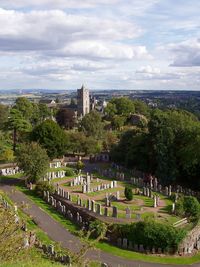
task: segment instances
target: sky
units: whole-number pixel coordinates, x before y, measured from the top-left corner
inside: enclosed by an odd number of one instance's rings
[[[31,88],[40,89],[77,89],[83,84],[92,89],[117,89],[184,90],[200,90],[200,0],[34,0],[0,0],[0,89],[27,89]]]

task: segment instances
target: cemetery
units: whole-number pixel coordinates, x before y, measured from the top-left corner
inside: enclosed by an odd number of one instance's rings
[[[102,168],[90,173],[81,172],[67,180],[63,179],[58,183],[54,182],[55,188],[55,192],[52,196],[48,191],[44,191],[44,199],[62,214],[75,223],[82,227],[87,228],[90,222],[94,220],[100,220],[109,225],[110,229],[110,233],[107,237],[110,242],[115,245],[127,249],[142,252],[146,252],[160,254],[171,252],[183,255],[192,253],[200,247],[199,225],[195,226],[187,217],[181,217],[176,214],[176,205],[180,195],[197,196],[197,193],[189,189],[185,189],[180,186],[175,187],[170,185],[163,187],[155,177],[150,177],[149,182],[143,178],[127,176],[125,172],[112,167],[108,169]],[[135,243],[124,235],[124,237],[119,235],[118,230],[120,228],[122,233],[126,227],[138,226],[140,223],[144,225],[150,223],[149,219],[157,223],[161,229],[158,233],[162,233],[162,227],[166,227],[167,231],[175,231],[166,246],[170,246],[165,250],[163,246],[156,243],[150,247],[145,246],[145,239],[143,244]],[[133,200],[126,200],[124,192],[127,185],[132,189],[133,195]],[[173,244],[173,238],[180,238],[180,244]],[[172,228],[167,230],[168,226]]]

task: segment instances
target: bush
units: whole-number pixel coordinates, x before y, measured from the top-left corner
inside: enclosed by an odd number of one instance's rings
[[[84,163],[82,161],[78,161],[76,165],[76,167],[78,171],[84,168]]]
[[[73,169],[69,168],[68,168],[65,173],[65,176],[74,176],[74,173]]]
[[[51,194],[54,192],[54,188],[52,184],[48,184],[50,183],[46,181],[39,181],[36,185],[35,190],[36,194],[40,196],[41,197],[43,197],[43,192],[45,191],[49,191],[50,195]]]
[[[179,199],[177,203],[176,204],[176,208],[175,213],[180,216],[184,216],[188,218],[192,221],[198,221],[200,217],[200,205],[198,201],[195,197],[190,196],[186,196],[184,197]]]
[[[127,200],[130,201],[133,199],[133,195],[132,188],[128,186],[126,186],[125,189],[124,194]]]
[[[114,238],[126,238],[134,244],[143,244],[145,248],[149,247],[151,248],[156,247],[154,248],[159,248],[171,250],[176,251],[180,242],[181,242],[186,235],[186,231],[182,229],[178,229],[173,227],[172,225],[168,225],[156,222],[153,220],[149,220],[147,221],[143,221],[135,223],[123,225],[114,225],[112,231]]]

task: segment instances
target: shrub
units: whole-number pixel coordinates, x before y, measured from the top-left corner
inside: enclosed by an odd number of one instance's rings
[[[125,189],[124,194],[127,200],[130,201],[133,199],[133,195],[132,188],[128,186],[126,186]]]
[[[84,163],[82,161],[78,161],[76,165],[76,167],[78,171],[84,168]]]
[[[52,184],[48,184],[50,183],[46,181],[40,181],[36,184],[35,191],[37,194],[38,195],[41,197],[43,196],[43,192],[45,191],[49,191],[50,195],[51,194],[54,192],[54,188]]]
[[[195,197],[189,196],[185,196],[182,198],[180,198],[176,204],[176,206],[175,213],[180,216],[184,216],[188,217],[191,221],[198,221],[200,217],[200,205],[198,201]]]
[[[69,168],[68,168],[65,173],[65,176],[73,176],[74,174],[74,173],[73,169]]]

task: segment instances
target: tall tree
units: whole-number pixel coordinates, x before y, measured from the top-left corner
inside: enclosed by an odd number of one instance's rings
[[[10,112],[10,116],[7,123],[8,129],[13,130],[13,150],[15,151],[18,138],[18,134],[21,133],[26,132],[30,132],[32,127],[28,120],[25,119],[20,111],[14,108],[12,108]]]

